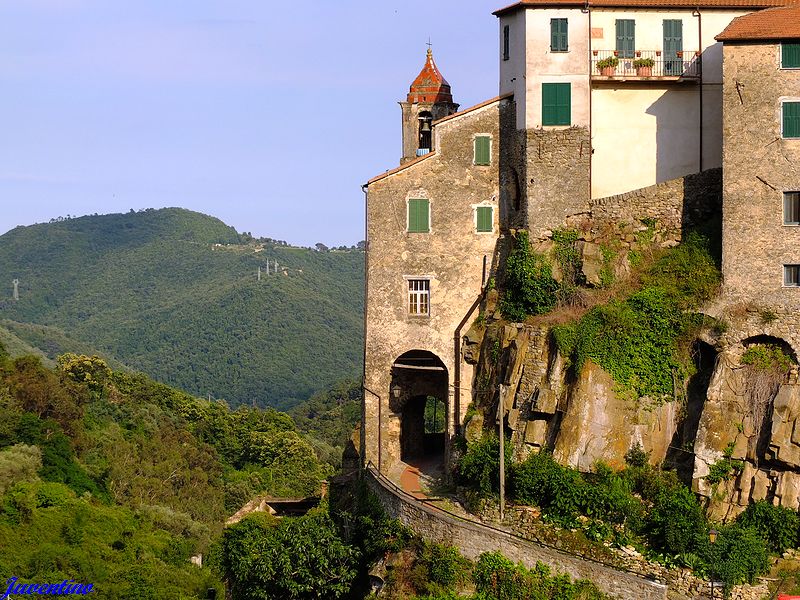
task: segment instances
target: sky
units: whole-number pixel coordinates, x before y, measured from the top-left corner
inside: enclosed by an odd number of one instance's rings
[[[503,0],[281,0],[0,0],[0,232],[58,217],[176,206],[211,214],[242,231],[304,245],[351,245],[364,238],[362,183],[400,163],[400,106],[424,62],[429,37],[438,67],[452,87],[454,98],[464,109],[498,94],[497,20],[490,12],[504,5]]]

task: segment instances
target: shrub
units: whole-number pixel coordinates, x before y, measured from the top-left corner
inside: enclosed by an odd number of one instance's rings
[[[640,58],[633,61],[633,68],[650,67],[654,67],[655,63],[654,59],[650,58]]]
[[[583,481],[580,474],[576,470],[559,465],[548,452],[544,451],[531,455],[522,463],[513,466],[511,473],[511,492],[514,498],[521,503],[538,505],[551,518],[564,524],[573,522],[580,512],[583,500]]]
[[[470,564],[468,560],[461,555],[457,548],[440,544],[426,543],[423,549],[420,563],[426,568],[428,581],[433,584],[445,587],[451,587],[463,581],[467,577]]]
[[[721,528],[714,544],[708,542],[707,536],[704,536],[702,556],[709,567],[709,572],[712,578],[718,578],[724,582],[727,589],[734,585],[745,582],[753,583],[756,576],[765,573],[769,568],[768,552],[763,540],[757,530],[735,523]]]
[[[640,443],[638,442],[629,449],[624,456],[625,463],[630,467],[646,467],[649,463],[650,453],[644,451]]]
[[[798,535],[800,528],[800,516],[797,512],[781,506],[776,506],[764,500],[760,500],[749,505],[746,510],[737,517],[736,522],[743,527],[747,527],[757,531],[772,552],[781,553],[788,548],[795,548],[798,544]]]
[[[753,344],[748,347],[743,354],[741,360],[742,364],[749,365],[755,369],[761,371],[774,371],[784,373],[790,369],[794,362],[792,358],[779,346],[772,344]]]
[[[619,63],[619,58],[612,56],[597,61],[596,65],[599,70],[612,67],[617,67]]]
[[[480,440],[468,444],[466,451],[459,461],[458,466],[458,473],[460,482],[478,491],[481,496],[487,496],[499,490],[499,438],[493,433],[486,433]],[[505,465],[508,480],[512,456],[511,444],[505,444]]]
[[[506,270],[505,291],[499,307],[504,317],[514,321],[522,321],[529,315],[542,314],[552,309],[556,302],[556,293],[559,287],[552,275],[552,270],[547,258],[531,249],[527,231],[520,231],[516,236],[514,247],[510,253],[506,262]]]
[[[705,518],[702,509],[693,493],[687,487],[679,486],[674,488],[665,490],[658,495],[650,512],[647,516],[645,527],[649,543],[656,550],[673,555],[681,554],[691,551],[695,545],[697,537],[705,532]]]

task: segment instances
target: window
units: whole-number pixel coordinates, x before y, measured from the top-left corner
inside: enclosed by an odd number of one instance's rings
[[[491,148],[491,136],[479,135],[474,138],[474,165],[489,165],[491,156],[490,150]]]
[[[429,201],[426,199],[410,199],[408,202],[408,232],[415,233],[426,233],[430,231],[429,222]]]
[[[784,225],[800,225],[800,192],[785,192],[783,196],[783,221]]]
[[[631,19],[618,19],[616,22],[616,50],[620,58],[633,58],[635,54],[635,20]]]
[[[567,83],[544,83],[542,86],[542,124],[551,126],[556,125],[571,125],[571,84]]]
[[[800,101],[795,102],[783,102],[782,107],[782,114],[783,118],[782,129],[782,138],[800,138]]]
[[[509,25],[505,25],[503,29],[503,60],[505,61],[509,60],[510,50],[510,29]]]
[[[781,43],[781,68],[787,69],[788,68],[800,68],[800,43]]]
[[[784,287],[800,287],[800,265],[796,264],[792,265],[784,265]]]
[[[568,33],[567,29],[568,21],[566,18],[554,18],[550,20],[551,34],[551,52],[564,52],[568,51]]]
[[[476,232],[480,233],[489,232],[493,232],[493,207],[489,206],[478,206],[476,209]]]
[[[430,314],[430,283],[428,279],[410,279],[408,282],[408,311],[410,315],[417,315],[426,316]]]

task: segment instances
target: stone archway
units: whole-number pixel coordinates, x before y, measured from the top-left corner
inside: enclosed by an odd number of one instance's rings
[[[412,350],[398,357],[393,364],[390,391],[390,409],[400,418],[399,455],[403,462],[434,458],[441,463],[445,457],[447,438],[447,424],[450,417],[448,372],[442,360],[429,351],[419,350]]]

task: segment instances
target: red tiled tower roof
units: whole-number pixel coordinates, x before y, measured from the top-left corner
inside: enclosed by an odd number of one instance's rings
[[[751,40],[800,39],[800,6],[786,7],[769,9],[735,18],[715,39],[720,41]]]
[[[425,65],[419,74],[412,83],[407,98],[407,102],[412,103],[437,103],[441,102],[452,103],[453,101],[450,86],[439,71],[434,61],[430,47],[427,52],[427,57]]]

